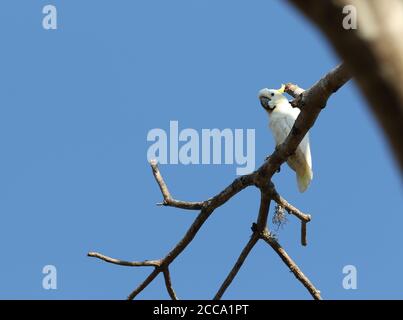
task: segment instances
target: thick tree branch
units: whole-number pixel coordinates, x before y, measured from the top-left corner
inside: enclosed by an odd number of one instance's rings
[[[270,196],[269,189],[266,185],[266,187],[260,189],[261,195],[260,204],[257,221],[256,223],[257,227],[257,229],[261,231],[265,229],[267,225],[267,223],[269,211],[271,199]]]
[[[130,266],[155,266],[154,271],[129,295],[128,299],[133,299],[153,281],[159,273],[163,273],[167,290],[173,300],[177,298],[173,290],[168,268],[172,263],[192,241],[204,223],[214,211],[244,189],[253,185],[260,189],[260,205],[256,222],[253,226],[253,235],[241,253],[234,266],[216,294],[215,299],[220,299],[231,283],[258,239],[262,239],[269,243],[295,275],[316,299],[320,298],[319,292],[302,273],[292,260],[274,239],[269,236],[267,225],[270,203],[272,199],[282,206],[290,213],[299,218],[303,224],[301,232],[302,243],[306,245],[306,225],[311,219],[310,215],[305,214],[290,204],[277,193],[271,179],[277,170],[296,149],[305,135],[315,122],[320,112],[326,104],[328,98],[349,79],[349,74],[344,66],[340,65],[324,77],[308,90],[304,91],[296,86],[288,85],[288,90],[295,93],[296,98],[293,104],[302,110],[286,140],[280,145],[276,149],[264,164],[253,173],[236,178],[233,182],[222,191],[213,197],[203,202],[188,202],[176,200],[171,197],[169,190],[159,170],[156,162],[151,162],[152,171],[164,199],[163,205],[193,210],[201,210],[183,237],[163,259],[141,262],[130,262],[113,259],[97,253],[90,253],[89,255],[111,263]]]
[[[369,106],[386,135],[388,141],[403,172],[403,56],[403,2],[399,0],[380,1],[376,0],[340,0],[328,1],[306,0],[288,0],[294,5],[319,27],[345,62],[357,82],[359,87],[369,102]],[[348,19],[347,14],[357,19],[357,27],[348,29],[343,24],[344,20]],[[356,15],[352,12],[351,7],[355,10]],[[343,11],[344,7],[349,10]]]

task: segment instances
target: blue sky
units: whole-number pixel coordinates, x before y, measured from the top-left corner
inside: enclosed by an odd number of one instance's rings
[[[256,164],[260,165],[275,146],[267,128],[268,119],[257,98],[257,91],[264,87],[279,87],[280,83],[295,82],[306,89],[339,62],[324,38],[301,16],[284,2],[271,0],[237,1],[229,0],[43,1],[4,0],[0,5],[0,25],[2,44],[0,64],[0,246],[3,258],[0,271],[0,299],[122,299],[146,277],[150,269],[132,269],[108,264],[86,257],[89,250],[128,260],[158,259],[166,254],[183,235],[198,213],[154,206],[162,198],[147,163],[147,133],[154,128],[169,129],[169,121],[178,120],[180,129],[227,128],[256,129]],[[354,82],[350,82],[332,97],[311,132],[314,179],[306,194],[298,193],[293,172],[286,166],[273,178],[278,190],[288,201],[314,217],[308,228],[308,247],[299,245],[299,222],[290,217],[287,225],[277,233],[280,242],[327,299],[403,298],[401,270],[403,266],[401,226],[403,222],[401,177],[382,135]],[[251,187],[216,211],[187,249],[171,266],[172,279],[179,298],[206,299],[213,297],[250,235],[250,227],[258,211],[259,191]],[[310,299],[309,295],[266,244],[258,243],[224,297],[230,299]],[[188,200],[203,200],[217,193],[234,178],[236,165],[179,165],[161,165],[161,170],[175,197]],[[58,12],[58,30],[45,31],[42,27],[42,7],[50,3],[56,5]],[[142,299],[168,299],[162,278],[158,278],[138,297]],[[58,290],[44,290],[42,268],[49,264],[57,267]],[[355,265],[358,272],[358,290],[343,290],[344,265]]]

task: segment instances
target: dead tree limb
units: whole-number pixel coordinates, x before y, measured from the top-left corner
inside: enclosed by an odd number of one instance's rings
[[[259,239],[257,233],[253,233],[250,239],[242,251],[234,266],[231,270],[216,294],[213,299],[217,300],[221,299],[223,295],[234,279],[245,261],[247,257]]]
[[[172,300],[178,300],[178,299],[174,290],[172,284],[170,276],[170,273],[168,268],[167,268],[163,271],[165,283],[168,293]]]
[[[350,75],[345,65],[340,65],[326,75],[309,89],[305,91],[299,90],[297,86],[289,84],[288,91],[294,90],[296,98],[292,104],[301,108],[301,112],[287,138],[257,170],[250,174],[238,177],[222,191],[210,199],[200,202],[188,202],[176,200],[172,197],[167,185],[164,180],[155,161],[150,162],[153,174],[164,199],[162,205],[191,210],[201,210],[183,237],[165,257],[159,260],[153,260],[141,262],[127,262],[108,257],[98,253],[89,253],[88,255],[111,263],[128,266],[151,266],[155,268],[147,278],[129,295],[128,299],[133,299],[155,279],[159,273],[163,273],[168,293],[172,299],[178,299],[173,289],[168,269],[170,265],[192,241],[204,223],[214,211],[247,187],[254,186],[260,189],[260,204],[257,218],[252,227],[252,235],[235,264],[216,294],[214,299],[220,299],[232,282],[250,252],[259,239],[266,241],[277,253],[298,279],[315,299],[321,299],[319,292],[302,272],[281,246],[270,235],[267,225],[270,203],[273,200],[283,207],[290,213],[300,219],[303,224],[302,231],[302,244],[306,243],[306,224],[311,220],[311,216],[304,213],[290,204],[278,194],[271,179],[277,170],[296,149],[305,135],[315,122],[320,112],[324,108],[329,97],[350,79]]]
[[[95,252],[89,252],[88,255],[90,257],[94,257],[102,260],[106,262],[114,264],[123,266],[138,267],[146,266],[159,267],[160,265],[160,261],[156,260],[136,261],[131,262],[117,259],[109,257],[99,253]]]
[[[268,244],[272,247],[272,248],[280,257],[294,275],[307,289],[314,299],[319,300],[321,299],[320,291],[316,289],[314,285],[311,282],[308,277],[307,278],[292,259],[273,236],[269,233],[267,229],[260,235],[260,238],[264,240]]]

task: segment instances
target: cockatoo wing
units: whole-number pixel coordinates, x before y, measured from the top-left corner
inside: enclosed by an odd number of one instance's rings
[[[312,167],[312,163],[309,140],[309,135],[308,132],[297,148],[296,153],[288,158],[287,163],[296,173],[298,186],[300,192],[304,192],[309,185],[313,177]],[[301,111],[296,108],[292,108],[286,112],[273,112],[270,118],[269,125],[275,139],[277,145],[282,144],[289,134],[293,126],[295,121]]]

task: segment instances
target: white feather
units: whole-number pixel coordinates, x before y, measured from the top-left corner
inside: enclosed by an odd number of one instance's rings
[[[286,99],[283,100],[278,101],[274,110],[269,115],[270,118],[269,122],[269,126],[273,134],[276,144],[277,145],[282,144],[289,134],[293,126],[295,121],[301,110],[292,107]],[[308,132],[297,148],[295,154],[289,157],[287,163],[296,173],[298,185],[300,192],[304,192],[309,185],[313,177],[312,166],[312,162],[309,139],[309,135]]]

